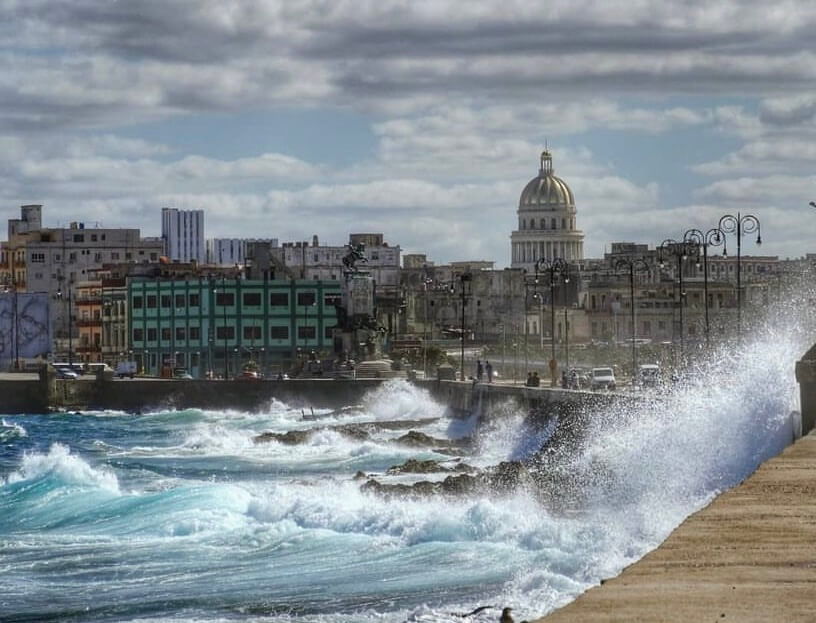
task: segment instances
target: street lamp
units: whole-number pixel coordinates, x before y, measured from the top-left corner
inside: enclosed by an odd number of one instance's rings
[[[72,369],[72,320],[71,297],[71,286],[68,282],[67,291],[67,297],[68,331],[68,340],[69,344],[68,353],[68,359],[69,369]],[[56,294],[57,298],[61,300],[63,295],[61,284]]]
[[[427,370],[427,343],[428,313],[428,292],[429,286],[433,283],[433,279],[426,276],[423,280],[424,300],[423,325],[423,378],[427,378],[428,373]]]
[[[643,272],[649,272],[650,269],[647,263],[641,259],[636,259],[620,258],[615,264],[615,268],[616,272],[622,269],[627,270],[629,274],[630,296],[630,309],[632,329],[631,342],[632,340],[632,382],[633,388],[636,381],[637,371],[636,336],[637,332],[636,327],[634,296],[634,275],[636,271]]]
[[[464,356],[465,326],[466,286],[467,283],[472,283],[472,274],[469,272],[464,272],[459,275],[461,300],[461,312],[460,335],[460,380],[465,381]],[[451,283],[451,293],[454,293],[454,285]]]
[[[673,255],[677,257],[679,281],[679,297],[680,331],[681,359],[684,354],[684,326],[683,317],[685,292],[683,288],[683,263],[691,255],[695,255],[699,257],[699,249],[697,244],[692,241],[685,241],[681,242],[671,239],[666,239],[658,246],[658,259],[660,268],[664,268],[665,262],[665,255]]]
[[[708,292],[708,282],[707,249],[710,246],[718,246],[722,245],[725,250],[725,233],[718,227],[710,229],[704,233],[701,230],[693,228],[686,231],[684,235],[684,242],[695,244],[703,249],[704,292],[705,334],[707,349],[710,345],[709,301]],[[699,269],[699,260],[697,266]]]
[[[549,367],[551,375],[551,383],[554,388],[556,382],[556,373],[557,363],[555,349],[555,318],[554,291],[556,283],[556,279],[560,277],[565,279],[564,283],[568,283],[568,264],[563,258],[541,258],[535,262],[535,282],[538,283],[538,274],[544,272],[549,273],[550,301],[551,309],[551,359],[549,363]]]
[[[223,335],[224,372],[224,380],[229,380],[229,359],[227,337],[227,308],[226,303],[227,299],[226,294],[226,277],[222,275],[221,302],[223,317],[223,325],[222,329]],[[218,305],[218,288],[214,286],[213,291],[215,298],[215,305]]]
[[[759,219],[752,215],[742,215],[738,212],[736,217],[730,214],[727,214],[721,217],[718,226],[721,231],[725,233],[735,233],[737,242],[737,312],[738,316],[737,329],[738,341],[741,337],[741,305],[742,301],[741,280],[741,241],[742,235],[757,232],[756,244],[759,246],[762,242],[761,238],[760,223]],[[727,255],[724,246],[724,256]]]

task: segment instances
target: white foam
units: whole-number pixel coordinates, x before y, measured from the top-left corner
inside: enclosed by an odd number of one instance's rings
[[[91,486],[119,494],[119,485],[116,475],[109,469],[105,467],[91,467],[88,463],[78,456],[71,454],[69,447],[59,443],[53,443],[50,448],[48,454],[36,453],[25,453],[22,460],[20,469],[10,474],[6,482],[11,483],[36,479],[50,474],[54,475],[66,484]]]

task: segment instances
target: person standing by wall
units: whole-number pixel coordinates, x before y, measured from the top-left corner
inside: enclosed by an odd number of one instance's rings
[[[492,383],[493,372],[493,368],[491,363],[488,361],[486,361],[485,366],[486,373],[487,375],[487,379],[488,383]]]

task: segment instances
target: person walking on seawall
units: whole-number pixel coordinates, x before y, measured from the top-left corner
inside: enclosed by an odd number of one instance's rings
[[[487,379],[488,383],[492,383],[493,372],[493,368],[491,363],[487,360],[485,363],[485,370],[487,375]]]
[[[483,372],[483,366],[480,360],[477,360],[476,365],[476,378],[478,382],[482,382]]]
[[[532,372],[528,372],[528,376],[526,381],[524,386],[531,387],[533,386],[533,379]]]
[[[536,370],[532,374],[532,386],[535,387],[539,387],[540,385],[540,378]]]

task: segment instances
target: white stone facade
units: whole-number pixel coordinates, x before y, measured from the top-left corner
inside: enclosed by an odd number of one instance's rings
[[[511,267],[532,271],[537,260],[561,258],[572,264],[583,259],[583,232],[577,229],[575,201],[571,190],[563,180],[554,175],[552,164],[552,157],[549,151],[544,151],[541,156],[541,163],[539,175],[528,183],[521,194],[518,209],[518,229],[511,233]]]

